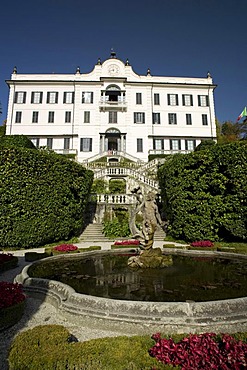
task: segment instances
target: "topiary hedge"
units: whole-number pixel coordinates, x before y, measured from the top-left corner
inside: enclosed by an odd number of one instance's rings
[[[36,149],[35,145],[33,144],[29,138],[23,135],[8,135],[6,136],[0,136],[0,148],[23,148]]]
[[[0,148],[0,179],[1,183],[0,194],[0,246],[6,248],[32,248],[56,241],[63,240],[68,240],[71,236],[79,234],[82,228],[84,213],[93,178],[93,173],[80,165],[63,157],[51,152],[17,148],[12,148],[8,149]]]
[[[96,339],[80,343],[75,343],[68,330],[61,326],[53,325],[48,325],[44,326],[39,326],[18,335],[12,343],[9,354],[9,370],[40,370],[71,369],[78,370],[82,369],[87,370],[147,370],[154,369],[158,370],[165,369],[176,369],[176,367],[161,364],[149,355],[148,350],[154,343],[152,339],[148,336],[121,337]]]
[[[247,147],[246,143],[236,142],[231,144],[210,146],[209,150],[204,150],[185,155],[179,154],[175,155],[167,160],[160,168],[158,172],[158,177],[161,189],[164,211],[170,223],[169,231],[174,238],[189,241],[202,240],[207,239],[214,241],[221,239],[228,241],[245,241],[247,236],[247,209],[246,205],[247,195]]]

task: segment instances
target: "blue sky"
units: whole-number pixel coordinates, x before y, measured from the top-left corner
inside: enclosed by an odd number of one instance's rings
[[[0,7],[1,46],[0,51],[0,100],[2,104],[3,113],[0,119],[0,123],[6,118],[7,112],[8,88],[4,80],[9,79],[15,65],[19,73],[74,73],[77,66],[80,66],[82,74],[91,71],[99,56],[103,60],[109,58],[111,47],[115,50],[118,58],[124,61],[128,58],[135,72],[139,74],[145,74],[149,66],[153,75],[205,77],[209,70],[217,86],[215,93],[216,116],[222,122],[229,120],[234,121],[247,104],[247,28],[246,24],[247,0],[102,0],[87,1],[81,0],[4,0]]]

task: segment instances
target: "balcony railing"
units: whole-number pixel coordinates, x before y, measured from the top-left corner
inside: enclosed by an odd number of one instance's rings
[[[153,189],[158,190],[158,182],[142,174],[135,170],[128,168],[122,168],[118,167],[114,168],[108,167],[94,172],[94,178],[97,179],[107,176],[112,177],[131,176],[136,180],[148,186]]]
[[[112,101],[105,99],[101,99],[99,102],[99,106],[100,110],[109,110],[113,108],[116,109],[123,110],[127,110],[127,104],[125,100],[125,99],[117,101]]]
[[[166,150],[156,149],[152,149],[154,150],[149,150],[149,154],[164,154],[168,155],[180,153],[183,154],[187,154],[193,152],[193,148],[192,150],[182,150],[176,149]]]
[[[105,204],[127,204],[125,205],[131,204],[135,204],[136,202],[136,196],[132,194],[91,194],[90,197],[90,201],[92,202],[94,201],[98,203]]]

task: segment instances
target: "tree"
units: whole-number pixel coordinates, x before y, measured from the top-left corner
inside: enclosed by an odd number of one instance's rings
[[[220,134],[218,138],[218,142],[219,144],[223,144],[237,141],[241,139],[241,127],[239,123],[234,123],[230,121],[225,121],[221,126],[221,130]]]

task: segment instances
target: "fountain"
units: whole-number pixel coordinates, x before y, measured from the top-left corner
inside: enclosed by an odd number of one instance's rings
[[[136,206],[132,213],[130,221],[130,228],[134,237],[140,241],[142,252],[138,255],[131,249],[86,252],[82,254],[65,255],[50,257],[25,267],[22,272],[16,277],[15,281],[23,284],[26,292],[32,296],[49,302],[55,306],[60,314],[72,321],[84,324],[88,322],[91,327],[105,328],[130,334],[149,334],[156,331],[169,333],[220,332],[226,332],[247,331],[247,305],[246,262],[247,256],[213,251],[191,251],[172,249],[164,251],[159,248],[153,248],[153,237],[157,226],[157,222],[161,222],[154,199],[153,195],[143,196],[139,188],[134,190],[137,200]],[[175,269],[173,280],[179,280],[180,269],[176,269],[176,258],[188,256],[192,258],[212,258],[212,264],[217,257],[228,261],[242,261],[245,270],[241,276],[246,288],[243,292],[243,296],[219,296],[214,299],[214,294],[207,301],[195,301],[193,293],[189,295],[182,300],[180,295],[175,301],[160,301],[156,298],[146,299],[148,295],[153,298],[152,293],[134,299],[131,295],[127,296],[128,290],[139,289],[144,283],[139,281],[135,274],[153,274],[156,281],[162,273],[168,274],[164,281],[169,280],[168,276]],[[132,256],[126,258],[125,266],[132,274],[130,279],[132,285],[126,285],[124,295],[112,297],[109,293],[109,288],[105,289],[107,279],[122,286],[127,280],[126,276],[122,274],[120,266],[109,279],[104,266],[116,256],[124,257],[128,254]],[[102,296],[93,295],[90,291],[79,292],[67,284],[72,274],[77,282],[81,280],[87,281],[86,288],[93,283],[100,289],[107,292]],[[224,277],[221,281],[211,283],[207,281],[202,285],[204,290],[213,290],[217,288],[217,284],[224,282]],[[137,229],[135,222],[136,214],[141,211],[143,215],[143,223],[142,230]],[[58,274],[58,279],[65,277],[65,281],[56,281],[56,266],[61,266],[62,270]],[[237,284],[240,278],[236,269],[237,275],[234,288],[238,293],[242,288]],[[176,290],[165,287],[166,293],[176,297]],[[49,264],[54,266],[50,269],[53,275],[45,274]],[[90,277],[89,265],[96,273]],[[186,285],[193,285],[192,280],[187,280]],[[75,269],[75,262],[79,264],[80,270]],[[231,270],[225,276],[231,275]],[[106,280],[101,277],[106,274]],[[159,284],[153,284],[157,289]],[[97,271],[104,271],[101,275]],[[215,275],[219,273],[217,269]],[[77,283],[73,286],[77,288]]]
[[[134,334],[150,333],[155,331],[178,332],[178,333],[211,331],[220,332],[233,332],[247,330],[247,297],[200,302],[196,302],[192,300],[172,302],[139,301],[99,297],[88,294],[77,293],[75,289],[64,283],[52,279],[32,277],[31,269],[38,267],[41,271],[49,263],[59,265],[66,261],[70,263],[76,260],[88,263],[93,258],[99,257],[99,265],[102,257],[106,257],[129,253],[128,248],[120,252],[116,250],[87,252],[82,254],[57,256],[38,261],[31,265],[24,268],[21,274],[16,277],[16,281],[23,284],[26,292],[34,297],[44,299],[54,305],[63,316],[70,320],[83,323],[88,320],[92,326],[105,328],[110,325],[113,330],[119,330]],[[205,256],[213,258],[218,257],[246,262],[247,256],[221,252],[207,252],[174,250],[167,253],[172,253],[176,256],[187,256],[200,257]],[[82,273],[78,280],[84,278]]]

